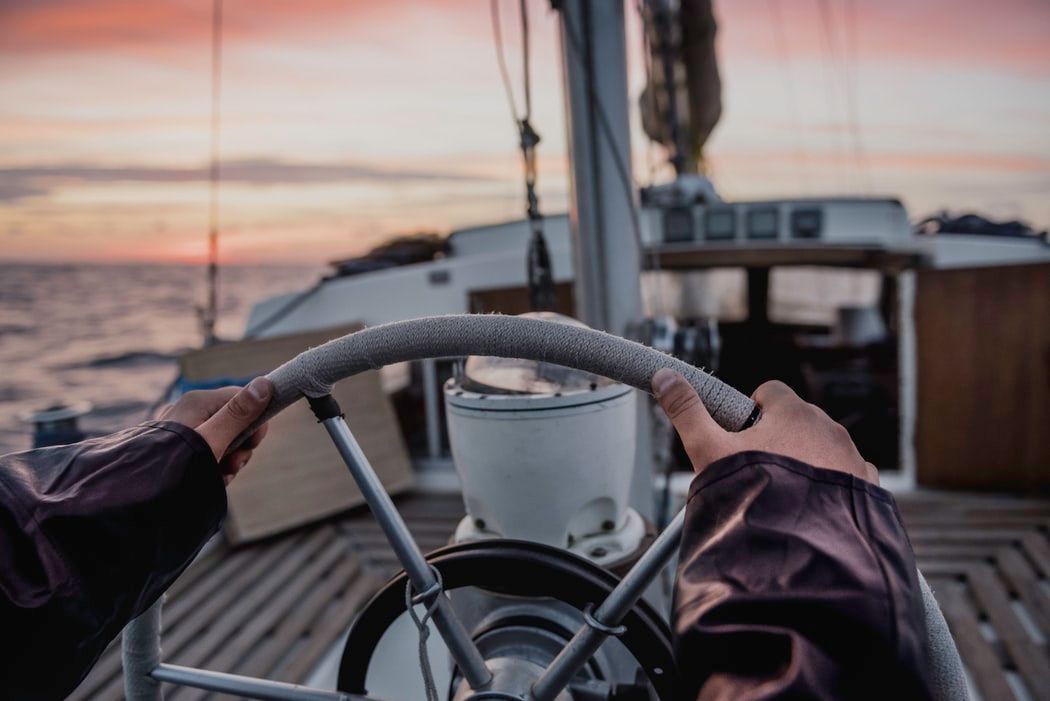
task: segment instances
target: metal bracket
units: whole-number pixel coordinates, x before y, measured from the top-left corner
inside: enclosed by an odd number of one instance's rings
[[[626,627],[622,625],[612,626],[607,625],[599,621],[593,614],[593,604],[588,604],[583,610],[582,614],[584,622],[591,628],[601,633],[606,636],[621,637],[626,631]]]

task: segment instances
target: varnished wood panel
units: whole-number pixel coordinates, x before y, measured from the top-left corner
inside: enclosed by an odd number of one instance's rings
[[[950,270],[922,270],[917,275],[915,314],[917,337],[918,397],[916,443],[919,483],[925,486],[959,489],[1002,489],[1050,490],[1050,264],[1032,265]]]

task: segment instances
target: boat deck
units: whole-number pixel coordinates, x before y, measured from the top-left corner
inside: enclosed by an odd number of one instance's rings
[[[947,493],[898,495],[898,502],[922,572],[926,575],[955,638],[976,697],[985,701],[1050,699],[1050,527],[1050,500],[1024,500],[1012,498],[965,496]]]
[[[360,509],[340,518],[252,545],[231,549],[221,545],[200,558],[171,589],[164,613],[164,657],[168,662],[299,683],[306,682],[378,586],[399,568],[368,510]],[[931,584],[958,643],[976,698],[984,701],[1050,699],[1050,501],[934,493],[900,494],[898,501],[921,567]],[[463,512],[458,495],[401,497],[397,504],[425,552],[445,544]],[[71,699],[118,699],[122,694],[119,647],[115,642]],[[207,697],[202,691],[168,686],[167,699],[181,701]]]
[[[201,556],[169,590],[163,613],[163,655],[165,662],[304,684],[376,589],[401,568],[367,509],[357,509],[346,516],[253,544],[232,549],[222,545]],[[398,498],[398,507],[424,552],[446,544],[464,510],[459,495]],[[70,700],[123,698],[119,640],[110,647]],[[187,701],[205,698],[231,698],[165,684],[165,698],[169,701]]]

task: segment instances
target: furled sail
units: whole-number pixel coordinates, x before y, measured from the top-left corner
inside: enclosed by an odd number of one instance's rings
[[[643,128],[648,136],[666,147],[678,174],[704,172],[703,148],[722,113],[721,84],[715,51],[715,38],[717,27],[711,0],[646,0],[642,9],[648,48],[648,80],[640,101]]]

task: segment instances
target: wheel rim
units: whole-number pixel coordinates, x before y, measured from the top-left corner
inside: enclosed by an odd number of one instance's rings
[[[588,604],[600,604],[619,581],[611,572],[571,552],[538,543],[500,539],[458,544],[438,549],[427,555],[427,561],[441,573],[445,591],[466,587],[477,587],[501,594],[526,597],[550,597],[581,610]],[[366,694],[366,677],[374,651],[384,633],[404,610],[405,573],[401,572],[391,580],[372,598],[352,625],[344,648],[339,670],[338,689],[349,693]],[[669,628],[648,602],[638,602],[623,620],[626,631],[619,639],[642,668],[661,700],[671,701],[676,674]]]

